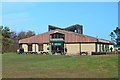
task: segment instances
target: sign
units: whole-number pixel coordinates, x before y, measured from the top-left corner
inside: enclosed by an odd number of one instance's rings
[[[61,46],[61,43],[54,43],[55,46]]]

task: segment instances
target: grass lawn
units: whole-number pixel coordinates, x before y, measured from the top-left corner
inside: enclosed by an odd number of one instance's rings
[[[3,78],[117,78],[118,76],[118,55],[107,55],[89,56],[74,56],[56,55],[36,55],[32,54],[28,55],[21,55],[13,53],[7,53],[2,55],[2,75]]]

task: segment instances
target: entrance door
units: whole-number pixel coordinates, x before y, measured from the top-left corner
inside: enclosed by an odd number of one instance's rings
[[[53,55],[55,53],[63,53],[64,51],[64,44],[61,42],[54,42],[56,43],[52,43],[52,51]]]
[[[52,34],[50,34],[50,39],[51,47],[51,51],[53,54],[56,53],[64,53],[64,43],[65,35],[60,33],[58,32],[60,31],[56,32]]]

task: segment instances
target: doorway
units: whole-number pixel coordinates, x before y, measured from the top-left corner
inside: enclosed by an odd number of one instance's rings
[[[64,52],[64,43],[62,42],[53,42],[55,43],[51,43],[51,51],[53,54],[58,53],[63,54]]]

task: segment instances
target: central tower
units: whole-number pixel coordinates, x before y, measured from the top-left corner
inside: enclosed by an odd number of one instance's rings
[[[83,34],[83,26],[78,24],[75,24],[77,25],[73,25],[65,28],[60,28],[55,26],[49,25],[48,26],[48,31],[55,30],[55,29],[59,29],[69,31],[74,32],[79,34]]]

